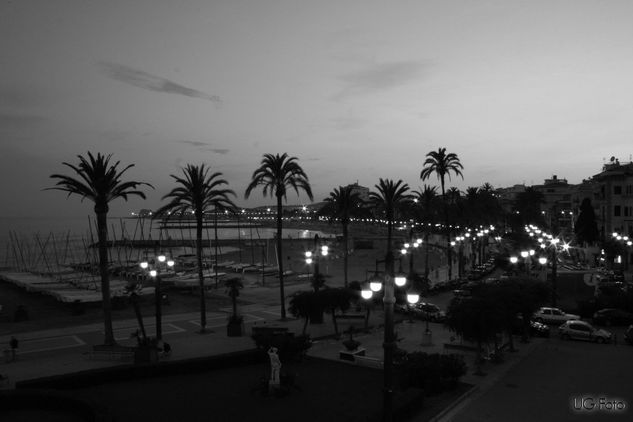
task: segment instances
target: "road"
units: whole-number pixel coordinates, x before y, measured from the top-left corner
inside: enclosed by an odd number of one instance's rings
[[[604,345],[579,341],[565,341],[554,336],[539,346],[527,357],[504,374],[487,389],[480,389],[443,418],[444,422],[544,421],[596,421],[633,420],[633,390],[633,347],[622,343]],[[624,327],[611,329],[619,339],[623,338]],[[614,400],[621,409],[606,409]],[[601,398],[605,403],[602,409],[598,409]],[[594,408],[589,410],[593,402]]]

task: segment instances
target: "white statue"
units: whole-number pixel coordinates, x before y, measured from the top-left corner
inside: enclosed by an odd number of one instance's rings
[[[280,369],[282,365],[279,358],[278,353],[278,349],[275,347],[269,347],[268,354],[270,359],[271,369],[271,374],[270,383],[280,385]]]

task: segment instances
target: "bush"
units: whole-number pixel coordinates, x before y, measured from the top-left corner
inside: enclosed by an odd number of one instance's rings
[[[424,390],[426,395],[432,395],[456,388],[460,378],[466,374],[467,367],[462,356],[457,354],[429,354],[422,352],[414,352],[408,354],[399,366],[399,384],[401,389],[416,388],[420,388]]]
[[[309,335],[303,335],[295,336],[294,333],[282,332],[264,332],[253,334],[252,337],[256,344],[257,349],[266,354],[271,346],[277,347],[280,360],[284,362],[301,360],[305,356],[306,352],[311,346],[311,341]]]

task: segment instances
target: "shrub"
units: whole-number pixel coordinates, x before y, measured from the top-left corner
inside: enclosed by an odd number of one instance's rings
[[[462,356],[457,354],[429,354],[422,352],[414,352],[406,355],[406,357],[399,366],[399,384],[401,389],[416,388],[420,388],[424,390],[426,395],[434,395],[456,387],[460,378],[466,374],[466,365]]]
[[[273,332],[269,333],[263,332],[264,333],[253,334],[252,337],[256,344],[257,349],[266,354],[268,350],[272,345],[278,349],[279,358],[283,362],[301,360],[311,346],[311,341],[309,335],[302,335],[296,336],[292,333],[285,332],[281,333]]]

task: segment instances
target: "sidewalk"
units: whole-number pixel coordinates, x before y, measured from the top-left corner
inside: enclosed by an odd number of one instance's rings
[[[523,357],[539,342],[533,338],[530,344],[517,343],[518,353],[506,353],[506,362],[499,364],[486,364],[484,371],[489,374],[483,377],[474,375],[474,351],[445,349],[445,343],[458,343],[453,338],[453,334],[441,324],[429,323],[432,334],[432,343],[427,345],[422,344],[426,322],[404,320],[395,325],[398,347],[409,352],[418,351],[429,353],[462,353],[469,368],[462,381],[482,388],[494,384],[500,372]],[[126,365],[131,363],[102,360],[90,360],[85,354],[91,347],[91,343],[81,346],[45,353],[18,354],[18,358],[12,362],[1,362],[0,374],[7,376],[9,382],[0,388],[12,388],[16,382],[94,369]],[[243,337],[228,337],[223,326],[203,334],[194,331],[173,335],[164,336],[172,347],[172,355],[161,360],[176,361],[252,349],[255,345],[250,336],[252,326],[268,326],[283,327],[296,334],[302,333],[304,321],[296,319],[281,320],[275,318],[246,325]],[[353,336],[365,350],[365,356],[377,362],[382,362],[384,334],[382,327],[384,315],[380,310],[370,313],[369,332],[364,332],[364,320],[339,320],[340,339],[334,339],[334,329],[330,315],[324,314],[324,324],[308,325],[307,332],[314,342],[307,355],[340,361],[339,353],[345,349],[342,344],[348,335],[342,333],[354,325],[356,332]],[[32,339],[50,339],[83,335],[92,332],[95,339],[102,339],[102,324],[91,324],[66,328],[25,333],[20,334],[21,341]],[[198,313],[165,316],[163,324],[200,318]],[[136,320],[123,320],[114,322],[115,328],[136,327]],[[0,345],[5,348],[10,336],[0,337]],[[124,345],[134,345],[134,338],[119,342]],[[208,313],[209,318],[219,315]]]

